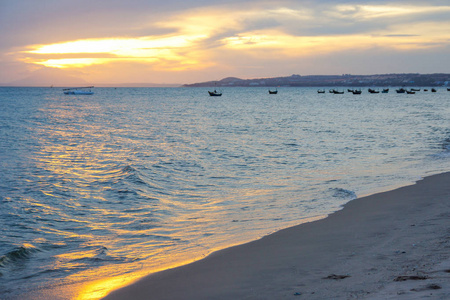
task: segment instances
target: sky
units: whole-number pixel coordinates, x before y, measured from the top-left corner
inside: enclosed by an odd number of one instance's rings
[[[80,81],[92,84],[149,83],[191,83],[221,79],[226,77],[257,78],[298,75],[409,73],[450,73],[450,1],[334,1],[282,0],[272,1],[238,0],[219,1],[209,0],[125,0],[0,0],[0,84],[29,81],[33,79],[73,82]]]

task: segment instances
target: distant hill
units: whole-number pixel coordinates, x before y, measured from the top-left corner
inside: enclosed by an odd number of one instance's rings
[[[389,74],[367,75],[353,75],[349,74],[339,75],[308,75],[310,76],[293,75],[286,77],[263,78],[253,79],[242,79],[234,77],[228,77],[218,81],[212,81],[183,85],[186,87],[229,87],[233,86],[240,87],[276,87],[280,86],[303,87],[345,86],[351,87],[368,86],[439,86],[448,85],[450,80],[450,74],[435,73],[437,74]]]

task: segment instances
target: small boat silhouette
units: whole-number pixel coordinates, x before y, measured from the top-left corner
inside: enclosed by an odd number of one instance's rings
[[[215,89],[213,92],[209,91],[208,92],[210,96],[222,96],[222,93],[221,92],[217,92]]]

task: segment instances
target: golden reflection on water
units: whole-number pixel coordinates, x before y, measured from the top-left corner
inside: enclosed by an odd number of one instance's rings
[[[164,265],[158,268],[154,268],[137,271],[132,271],[129,273],[113,276],[104,275],[114,273],[109,268],[121,268],[124,266],[108,266],[101,268],[89,270],[81,274],[76,275],[77,277],[82,276],[91,279],[106,276],[98,280],[91,281],[84,285],[77,293],[75,300],[89,300],[100,299],[106,296],[110,293],[121,288],[131,284],[151,274],[185,265],[204,258],[206,255],[224,248],[211,249],[207,254],[197,252],[181,255],[175,257],[169,256],[164,257]]]
[[[51,108],[52,113],[49,117],[56,121],[56,126],[43,124],[42,135],[39,152],[36,158],[36,164],[39,169],[45,170],[54,177],[65,179],[63,184],[57,180],[51,183],[46,178],[42,178],[41,193],[48,197],[44,199],[66,198],[65,205],[72,208],[83,207],[81,199],[98,199],[104,202],[101,191],[108,188],[106,184],[93,189],[90,182],[101,180],[106,182],[110,179],[114,179],[121,171],[120,167],[107,161],[111,160],[117,161],[117,155],[122,155],[108,148],[107,143],[107,132],[102,139],[95,138],[96,144],[90,143],[86,137],[99,136],[99,128],[82,124],[78,120],[86,117],[86,110],[63,109],[58,105]],[[68,282],[90,281],[79,290],[74,292],[78,294],[75,299],[98,299],[107,295],[110,291],[120,288],[149,273],[149,271],[139,271],[118,275],[127,269],[136,271],[136,263],[130,263],[127,267],[114,265],[81,271],[67,277]],[[108,229],[108,225],[98,220],[94,221],[89,215],[76,217],[68,215],[61,209],[34,199],[29,199],[30,207],[50,214],[57,215],[59,220],[66,221],[94,230]],[[82,259],[95,259],[101,249],[97,248],[93,250],[82,250],[56,255],[53,267],[57,269],[72,269],[83,268],[87,265]],[[69,228],[62,230],[43,225],[39,230],[59,236],[63,239],[71,238],[84,240],[84,246],[106,246],[106,241],[100,241],[91,234],[76,232]],[[94,213],[107,216],[113,212],[97,207]],[[125,247],[119,250],[133,253],[134,249]],[[89,113],[96,111],[99,107],[92,107]],[[63,191],[66,195],[60,195],[57,191]],[[75,284],[76,289],[80,286]]]
[[[208,195],[209,191],[188,191],[193,200],[184,202],[176,201],[176,196],[182,196],[186,191],[175,191],[170,195],[157,197],[159,209],[169,209],[175,206],[190,213],[182,215],[167,216],[167,221],[174,227],[158,233],[159,228],[145,227],[130,232],[128,226],[134,220],[127,220],[131,215],[135,218],[145,218],[151,209],[144,209],[144,203],[135,211],[130,213],[122,210],[115,210],[108,205],[102,207],[101,203],[108,200],[103,191],[111,188],[111,181],[117,181],[123,174],[123,165],[115,163],[128,156],[124,149],[108,147],[110,132],[101,133],[98,127],[78,121],[97,111],[99,107],[93,107],[87,110],[66,110],[53,108],[52,115],[58,125],[50,125],[42,130],[46,137],[41,140],[39,155],[35,156],[37,167],[57,180],[42,179],[41,193],[46,194],[50,204],[34,201],[34,208],[55,216],[58,221],[73,225],[55,229],[50,226],[41,226],[39,230],[58,236],[64,241],[69,239],[82,241],[79,250],[56,255],[53,267],[57,269],[83,270],[66,277],[68,282],[78,283],[75,292],[78,300],[98,299],[149,274],[183,265],[202,258],[215,251],[249,241],[246,236],[230,241],[214,234],[215,226],[203,228],[205,224],[214,223],[208,212],[217,216],[228,213],[223,210],[223,206],[244,205],[243,200],[261,196],[271,197],[275,190],[271,187],[243,188],[239,191],[239,204],[237,204],[236,195],[232,193],[221,193],[217,195]],[[195,246],[187,244],[177,251],[167,251],[166,247],[179,240],[189,240],[190,232],[203,231],[204,236],[197,238]],[[96,268],[91,267],[88,262],[104,256],[120,261],[124,256],[127,261]],[[122,244],[113,238],[130,240],[145,235],[163,238]],[[52,198],[64,198],[64,207],[53,206]],[[159,147],[172,152],[172,145],[161,143]],[[77,210],[80,214],[70,215],[65,209]],[[233,223],[232,227],[239,228],[239,223]],[[101,230],[107,231],[109,235],[102,235]],[[112,224],[111,218],[121,225]],[[121,129],[110,129],[117,133]],[[214,245],[210,249],[203,245]],[[271,182],[280,185],[284,182]],[[154,195],[147,195],[150,200]],[[186,229],[178,231],[188,225]]]
[[[223,244],[214,248],[209,249],[208,253],[195,252],[185,253],[183,256],[179,255],[175,257],[169,256],[164,257],[165,264],[158,269],[154,268],[140,271],[133,271],[129,273],[110,277],[106,277],[99,280],[89,282],[80,289],[77,296],[76,295],[75,300],[87,300],[100,299],[106,296],[110,293],[121,288],[131,284],[151,274],[162,271],[182,266],[204,258],[210,254],[223,249],[249,242],[249,240],[237,240],[233,243]],[[96,278],[101,276],[106,273],[100,269],[87,271],[90,274],[83,274],[90,278]],[[327,216],[317,216],[303,219],[303,223],[310,222],[325,218]],[[115,266],[109,266],[105,268],[110,268]],[[95,272],[99,272],[99,274],[95,274]]]
[[[201,256],[193,256],[191,255],[186,255],[181,259],[176,259],[172,258],[173,262],[169,263],[171,257],[166,257],[167,260],[164,265],[157,268],[148,269],[137,271],[131,271],[127,273],[114,276],[106,275],[114,273],[110,268],[125,268],[122,266],[108,266],[101,268],[89,270],[85,272],[81,275],[92,280],[86,283],[77,293],[75,300],[87,300],[100,299],[106,296],[110,293],[121,288],[131,284],[148,275],[165,270],[166,270],[190,263],[202,258]],[[97,280],[93,280],[91,279],[101,277]],[[78,273],[77,277],[80,276]],[[196,259],[191,258],[196,257]]]
[[[134,272],[136,273],[125,274],[118,276],[100,279],[89,283],[82,288],[78,294],[75,299],[78,300],[88,300],[99,299],[104,297],[111,292],[115,290],[130,284],[131,283],[148,274],[149,273],[143,272]]]

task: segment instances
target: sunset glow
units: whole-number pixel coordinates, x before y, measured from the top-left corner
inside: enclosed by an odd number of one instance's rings
[[[134,39],[130,38],[78,40],[76,41],[53,44],[36,46],[34,50],[28,51],[28,53],[43,55],[57,54],[60,55],[85,54],[86,58],[59,58],[43,60],[39,60],[39,55],[34,63],[48,67],[63,68],[78,68],[95,64],[106,64],[121,61],[134,61],[144,63],[155,63],[161,60],[173,60],[183,62],[184,58],[177,52],[181,49],[187,48],[197,41],[203,38],[203,36],[181,36],[174,36],[157,38],[151,37]],[[92,53],[99,54],[104,54],[106,57],[89,57]],[[184,63],[189,63],[189,59],[187,59]]]
[[[95,27],[91,27],[95,37],[83,38],[71,38],[70,34],[62,35],[59,41],[46,42],[44,34],[40,43],[33,43],[20,47],[11,48],[4,58],[19,63],[24,68],[42,67],[62,69],[66,72],[83,71],[86,80],[92,82],[109,80],[111,70],[115,70],[117,78],[124,74],[135,74],[136,78],[123,78],[119,81],[134,81],[146,74],[150,80],[165,80],[189,81],[209,78],[211,72],[220,76],[240,76],[257,77],[274,75],[254,72],[265,65],[277,65],[276,74],[306,73],[313,75],[315,71],[302,62],[320,59],[319,55],[327,55],[328,61],[319,60],[324,65],[314,66],[324,70],[339,58],[347,59],[347,51],[363,56],[366,51],[381,51],[386,55],[406,52],[424,56],[423,49],[432,49],[437,53],[444,53],[450,46],[450,6],[435,5],[431,2],[424,5],[401,2],[357,3],[321,3],[306,6],[296,2],[284,1],[278,5],[257,1],[247,1],[239,4],[199,6],[171,12],[167,11],[158,15],[157,10],[148,12],[140,22],[130,19],[133,25],[128,30],[124,23],[119,32],[113,30],[106,34],[95,33]],[[366,64],[353,65],[350,60],[346,65],[360,73],[370,73],[372,60],[368,60]],[[386,72],[400,71],[412,65],[408,64]],[[112,20],[109,26],[117,28]],[[416,69],[418,59],[413,59]],[[440,55],[432,55],[435,60]],[[436,63],[439,68],[443,63]],[[246,63],[240,62],[241,57]]]

